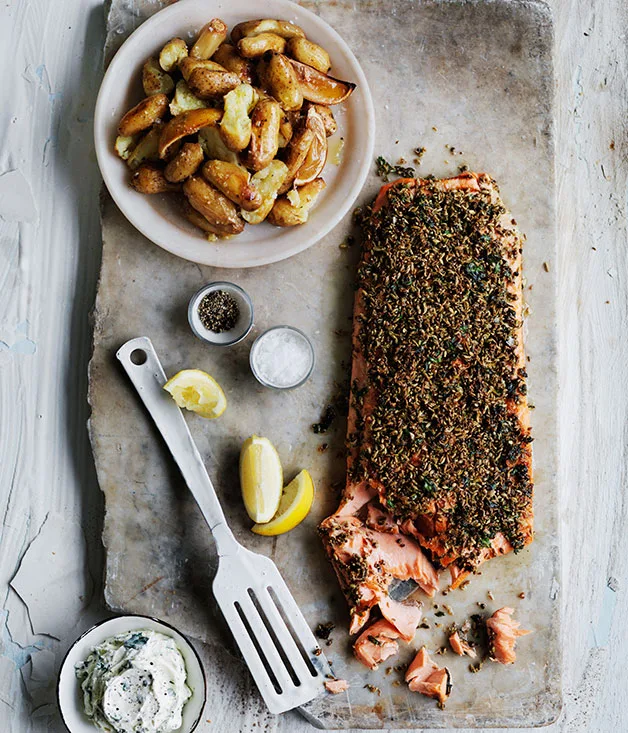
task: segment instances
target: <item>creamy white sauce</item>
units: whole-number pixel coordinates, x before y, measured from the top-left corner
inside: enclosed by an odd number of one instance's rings
[[[81,684],[85,712],[98,728],[109,733],[167,733],[181,728],[183,706],[192,694],[185,681],[187,676],[184,660],[173,639],[161,633],[149,630],[139,630],[111,637],[92,650],[86,660],[76,665],[76,675]]]

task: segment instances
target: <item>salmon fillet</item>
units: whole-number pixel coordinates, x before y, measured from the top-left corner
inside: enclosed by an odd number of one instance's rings
[[[512,616],[515,610],[507,606],[496,611],[486,622],[486,626],[488,634],[490,647],[490,657],[492,660],[502,664],[513,664],[516,660],[515,647],[517,637],[529,634],[530,630],[520,629],[520,622],[515,621]]]
[[[405,679],[410,690],[437,699],[441,707],[451,692],[451,677],[447,668],[440,668],[429,656],[425,647],[422,647],[406,670]]]
[[[365,234],[354,305],[352,374],[347,437],[347,481],[338,511],[321,523],[320,534],[350,604],[353,630],[361,628],[376,604],[381,608],[393,577],[414,578],[429,596],[439,585],[435,567],[449,568],[454,588],[485,560],[525,547],[533,539],[533,496],[531,442],[523,343],[522,250],[523,238],[501,201],[496,183],[486,174],[464,173],[446,180],[402,179],[382,187],[364,226]],[[403,561],[389,554],[406,542]]]
[[[354,645],[354,653],[357,659],[371,670],[377,669],[380,663],[392,656],[396,655],[398,651],[397,639],[401,636],[398,630],[386,619],[381,619],[372,624],[363,631],[357,639]]]

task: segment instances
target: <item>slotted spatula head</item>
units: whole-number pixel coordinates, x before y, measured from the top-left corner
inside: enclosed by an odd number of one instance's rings
[[[220,557],[218,570],[213,583],[214,594],[241,652],[270,711],[280,713],[301,705],[322,693],[325,679],[331,672],[328,662],[320,651],[318,643],[274,563],[267,557],[251,552],[240,546],[235,553]]]

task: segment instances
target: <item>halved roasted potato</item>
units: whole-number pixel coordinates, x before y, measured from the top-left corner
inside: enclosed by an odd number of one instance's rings
[[[164,175],[167,180],[174,183],[182,182],[196,172],[204,160],[204,156],[201,144],[186,142],[176,154],[168,163],[164,171]]]
[[[144,194],[157,194],[179,190],[180,186],[167,181],[162,170],[153,164],[149,163],[142,163],[134,173],[132,177],[130,185],[138,192]]]
[[[219,160],[239,165],[240,161],[237,153],[232,151],[227,147],[222,138],[218,127],[206,127],[199,131],[198,137],[198,141],[202,148],[205,156],[211,160]]]
[[[159,159],[159,142],[164,123],[158,122],[146,134],[141,137],[134,147],[127,159],[127,165],[133,170],[137,168],[143,163],[147,161],[155,161]]]
[[[308,111],[306,119],[306,128],[312,131],[314,135],[313,140],[301,165],[297,171],[294,180],[295,186],[302,186],[318,177],[324,168],[327,157],[328,147],[326,134],[323,119],[316,109],[313,105]]]
[[[331,60],[329,55],[325,49],[304,37],[295,37],[288,40],[286,47],[286,53],[294,59],[312,67],[323,73],[327,73],[331,66]]]
[[[193,224],[200,229],[208,234],[207,240],[213,241],[218,238],[214,227],[209,223],[205,217],[192,207],[185,195],[182,200],[182,210],[185,217]]]
[[[278,151],[280,130],[283,112],[278,102],[272,99],[259,100],[252,113],[251,118],[252,130],[246,162],[246,166],[256,171],[265,168],[275,157]]]
[[[242,84],[224,96],[224,113],[220,125],[220,133],[225,143],[230,150],[237,152],[245,149],[249,143],[251,135],[251,122],[249,115],[257,101],[257,94],[251,85]]]
[[[357,86],[353,83],[336,79],[294,59],[287,58],[295,71],[301,93],[306,100],[319,104],[329,105],[338,104],[346,100]]]
[[[181,114],[166,123],[160,137],[159,144],[159,155],[161,159],[165,158],[170,147],[177,141],[184,137],[194,134],[203,128],[217,125],[222,116],[222,111],[212,108],[204,108],[189,111]]]
[[[303,224],[307,222],[309,214],[322,190],[326,187],[325,181],[319,177],[299,188],[291,191],[288,196],[282,196],[277,199],[267,217],[268,222],[277,226],[288,227]],[[299,199],[293,203],[289,198]],[[289,197],[291,194],[296,194],[296,196]]]
[[[229,199],[199,176],[192,176],[183,183],[183,190],[191,206],[199,212],[208,222],[218,236],[228,236],[240,233],[244,227],[244,223],[238,215],[238,211],[233,203]]]
[[[144,93],[148,96],[160,93],[169,94],[174,90],[174,83],[171,76],[162,70],[157,58],[151,57],[145,63],[142,69],[142,82]]]
[[[262,222],[266,217],[272,208],[278,194],[279,189],[287,176],[288,170],[285,164],[279,160],[275,159],[265,168],[255,173],[251,179],[251,184],[261,194],[262,202],[260,206],[253,211],[241,211],[242,217],[250,224],[257,224]]]
[[[207,107],[208,103],[195,95],[193,93],[184,79],[180,79],[176,84],[174,97],[172,99],[169,106],[170,114],[174,117],[184,112]]]
[[[325,105],[315,104],[314,107],[322,119],[327,137],[333,135],[337,130],[337,124],[332,111],[329,107]]]
[[[227,70],[237,74],[243,83],[253,84],[255,77],[255,68],[252,62],[248,59],[242,58],[238,52],[235,46],[228,43],[223,43],[214,54],[212,59]]]
[[[282,113],[282,117],[280,122],[279,135],[279,139],[278,146],[281,148],[286,147],[292,138],[293,134],[293,127],[289,117],[283,110]]]
[[[284,51],[286,44],[286,39],[274,33],[265,32],[254,36],[245,37],[238,41],[237,47],[239,52],[242,57],[250,59],[262,57],[264,53],[271,51],[280,53]]]
[[[269,53],[258,63],[258,73],[263,87],[269,90],[271,94],[281,105],[283,109],[287,111],[300,109],[304,99],[296,72],[287,56],[279,53]]]
[[[137,136],[134,135],[130,136],[117,135],[114,145],[114,149],[116,153],[121,159],[126,161],[130,156],[137,141]]]
[[[226,25],[222,20],[215,18],[210,21],[202,28],[196,41],[190,51],[190,56],[199,59],[209,59],[223,42],[227,38],[228,29]]]
[[[287,148],[287,152],[285,160],[288,172],[279,190],[280,194],[286,193],[291,187],[297,172],[303,163],[314,140],[314,132],[306,126],[297,130],[294,134]]]
[[[258,208],[262,203],[262,195],[250,183],[250,174],[246,169],[239,165],[219,160],[210,160],[203,166],[202,173],[206,180],[246,211],[252,211]]]
[[[162,118],[166,113],[168,109],[168,98],[163,92],[146,97],[124,115],[119,123],[118,130],[119,135],[124,136],[131,136],[151,127],[154,123]]]
[[[285,20],[269,19],[258,19],[239,23],[231,30],[231,38],[233,43],[237,43],[243,38],[258,35],[261,33],[270,32],[287,39],[295,37],[305,37],[304,31],[298,26]]]
[[[188,56],[188,48],[186,43],[183,39],[176,37],[167,42],[161,50],[159,57],[159,62],[162,69],[167,72],[172,71],[179,63],[182,59]]]

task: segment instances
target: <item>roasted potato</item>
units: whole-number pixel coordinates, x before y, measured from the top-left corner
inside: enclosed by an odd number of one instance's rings
[[[231,36],[232,42],[237,43],[243,38],[258,35],[261,33],[270,32],[287,39],[294,37],[305,37],[304,31],[298,26],[288,21],[272,19],[259,19],[243,22],[238,24],[232,29]]]
[[[116,153],[121,159],[126,161],[130,156],[137,141],[137,136],[125,136],[117,135],[114,145],[114,149]]]
[[[159,64],[164,71],[169,72],[173,70],[179,63],[182,59],[188,56],[188,48],[186,42],[182,39],[177,37],[170,40],[162,49],[159,56]]]
[[[220,133],[225,143],[230,150],[237,152],[243,150],[248,146],[251,135],[251,122],[249,115],[257,101],[257,95],[253,87],[247,84],[240,84],[237,88],[225,95],[224,100],[224,113],[220,125]]]
[[[304,99],[318,104],[329,105],[338,104],[346,100],[356,87],[354,83],[338,80],[294,59],[287,59],[295,71],[301,93]]]
[[[309,217],[309,213],[315,204],[319,195],[326,185],[323,179],[319,177],[299,188],[291,190],[288,196],[282,196],[277,199],[267,217],[267,220],[272,224],[277,226],[286,227],[294,226],[306,223]],[[299,199],[293,203],[289,198]],[[290,194],[297,195],[291,197]]]
[[[182,211],[186,218],[193,224],[208,234],[207,240],[213,241],[218,238],[216,234],[215,229],[207,220],[204,216],[200,214],[197,210],[192,207],[187,198],[183,197],[182,204]]]
[[[275,157],[278,151],[280,129],[283,113],[279,103],[272,99],[259,100],[252,113],[251,118],[252,130],[246,162],[246,166],[257,172],[267,166]]]
[[[151,57],[145,63],[142,70],[142,82],[144,93],[148,96],[160,93],[169,94],[174,90],[174,83],[171,76],[162,70],[157,58]]]
[[[199,176],[192,176],[183,183],[183,190],[191,206],[199,212],[208,222],[218,236],[228,236],[238,234],[244,229],[244,223],[238,215],[237,209],[229,199]]]
[[[306,127],[303,127],[295,132],[288,146],[285,160],[288,171],[283,183],[279,190],[280,194],[286,193],[291,187],[297,172],[303,163],[314,140],[314,132]]]
[[[310,107],[307,114],[306,123],[306,128],[312,131],[314,135],[313,141],[308,150],[305,159],[297,171],[294,180],[295,186],[301,186],[312,181],[319,176],[323,169],[327,158],[328,149],[327,140],[324,124],[322,118],[314,107]]]
[[[164,123],[158,122],[139,140],[128,157],[127,164],[133,170],[139,167],[143,163],[147,161],[155,161],[159,159],[159,142]]]
[[[313,105],[316,110],[322,119],[327,137],[333,135],[337,130],[337,124],[332,111],[328,106],[322,105]]]
[[[195,173],[203,162],[204,156],[201,144],[186,142],[169,162],[164,171],[164,175],[167,180],[174,183],[178,183],[183,181]]]
[[[201,99],[208,99],[221,97],[239,85],[241,81],[237,74],[228,71],[220,65],[210,60],[198,59],[187,57],[181,61],[179,67],[192,92]]]
[[[198,141],[202,148],[205,156],[211,160],[218,160],[240,165],[240,161],[237,153],[230,150],[225,144],[220,134],[218,127],[205,127],[199,132]]]
[[[299,81],[290,59],[281,53],[268,53],[258,65],[258,73],[262,84],[281,105],[283,109],[287,111],[300,109],[304,99]]]
[[[167,154],[169,149],[174,143],[182,138],[196,133],[203,128],[217,125],[220,120],[222,115],[222,111],[212,108],[203,108],[185,112],[175,117],[165,124],[159,140],[159,157],[163,159]]]
[[[278,146],[281,148],[285,147],[289,143],[292,138],[293,134],[293,127],[289,117],[286,113],[282,111],[282,117],[280,122],[279,135],[279,139]]]
[[[242,57],[249,59],[259,58],[269,51],[282,53],[286,45],[286,40],[280,36],[273,33],[261,33],[257,35],[245,37],[238,41],[237,47],[239,52]]]
[[[189,53],[191,57],[199,59],[210,59],[214,53],[227,37],[228,29],[226,25],[222,20],[214,18],[202,28],[196,41]]]
[[[257,224],[262,222],[266,217],[272,208],[278,194],[279,189],[287,176],[288,170],[285,164],[279,160],[275,159],[265,168],[255,173],[251,179],[251,185],[261,194],[262,202],[260,206],[253,211],[241,211],[243,218],[250,224]]]
[[[227,70],[237,74],[243,83],[253,84],[256,76],[254,64],[248,59],[242,58],[238,52],[235,46],[228,43],[223,43],[213,55],[213,60],[222,66]]]
[[[258,208],[262,203],[262,195],[250,183],[250,174],[246,169],[239,165],[219,160],[210,160],[203,166],[202,173],[206,180],[243,209],[247,211],[252,211]]]
[[[162,170],[156,166],[150,163],[142,163],[139,167],[133,174],[130,186],[140,193],[147,194],[157,194],[179,190],[179,186],[167,181]]]
[[[325,49],[303,37],[295,37],[288,40],[285,50],[287,54],[297,61],[310,66],[321,72],[326,74],[331,66],[331,61],[329,55]]]
[[[181,79],[177,83],[174,96],[169,106],[170,114],[174,117],[184,112],[207,107],[208,103],[194,95],[185,80]]]
[[[166,113],[168,109],[168,98],[164,93],[159,93],[147,97],[140,102],[125,114],[119,123],[118,130],[119,135],[124,136],[131,136],[151,127],[154,123],[162,118]]]

